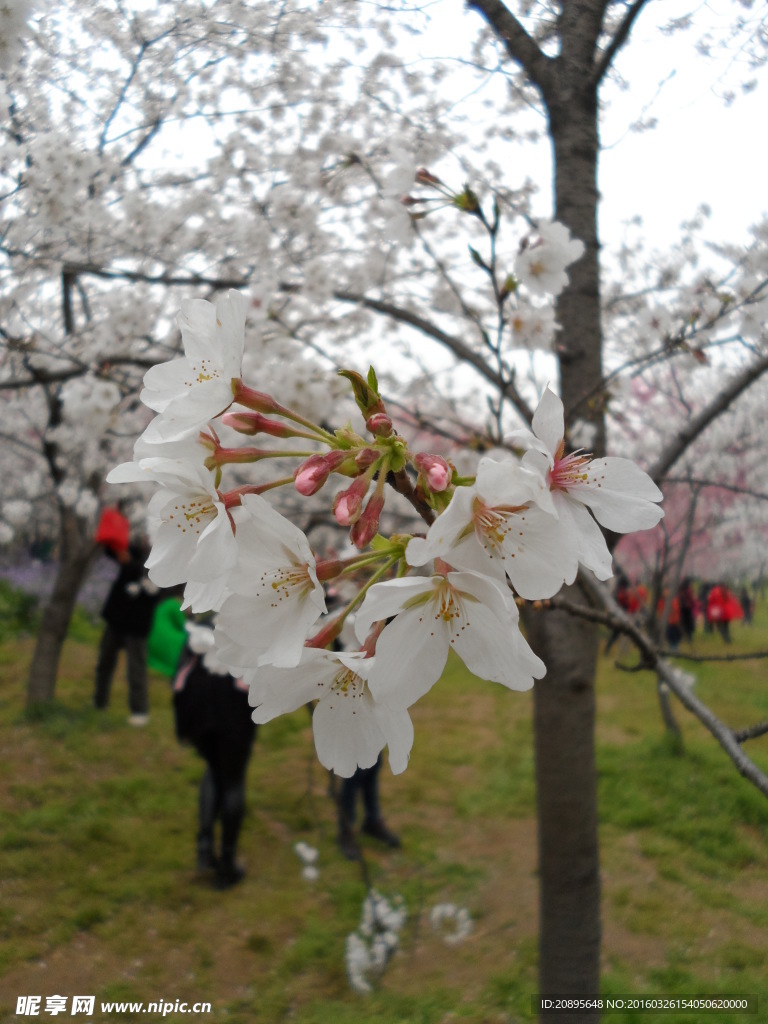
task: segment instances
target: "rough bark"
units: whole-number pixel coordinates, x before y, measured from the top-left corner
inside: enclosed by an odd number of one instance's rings
[[[94,541],[83,533],[83,524],[71,509],[60,504],[59,509],[59,558],[53,590],[43,611],[27,682],[27,708],[46,704],[53,700],[61,655],[80,588],[97,550]],[[56,387],[30,365],[28,369],[35,383],[42,387],[48,407],[48,427],[53,428],[60,426],[64,418],[60,393]],[[65,336],[71,336],[75,329],[72,294],[76,281],[76,273],[65,267],[61,275],[62,321]],[[58,446],[48,435],[43,447],[52,480],[57,486],[62,482],[64,475],[58,461]],[[88,483],[95,490],[99,483],[98,475],[94,475]]]
[[[51,702],[54,696],[60,658],[79,591],[96,553],[96,547],[90,538],[84,538],[81,525],[71,510],[63,509],[61,515],[59,557],[54,586],[50,597],[44,608],[29,673],[27,687],[27,706],[31,707]]]
[[[548,667],[547,677],[535,687],[535,738],[539,828],[540,904],[540,992],[594,996],[599,992],[600,942],[600,881],[596,774],[594,748],[595,678],[598,644],[598,632],[566,615],[536,617],[531,633],[534,646]],[[571,58],[564,41],[557,88],[548,103],[555,172],[555,216],[587,247],[583,258],[569,268],[570,283],[557,304],[563,344],[560,354],[561,388],[567,423],[577,418],[591,422],[596,434],[591,448],[597,456],[604,452],[603,405],[586,397],[600,393],[602,340],[600,316],[597,165],[599,152],[596,93],[586,85],[578,46]],[[567,1016],[568,1021],[594,1020],[594,1016],[574,1013]]]
[[[600,884],[594,744],[595,704],[594,680],[597,652],[597,630],[565,613],[539,611],[525,617],[530,644],[547,665],[547,676],[534,687],[534,710],[540,890],[539,963],[539,986],[541,994],[594,995],[599,992],[600,941]],[[595,1020],[594,1014],[557,1016],[568,1021]]]
[[[600,940],[600,877],[597,820],[597,784],[594,752],[595,678],[598,644],[597,630],[563,613],[545,614],[528,614],[530,643],[547,666],[547,677],[536,684],[534,701],[540,888],[539,986],[541,994],[594,995],[599,992]],[[553,155],[555,218],[587,247],[583,258],[569,267],[569,284],[558,302],[560,382],[567,424],[577,419],[588,421],[594,429],[593,454],[604,453],[605,435],[601,396],[602,344],[597,221],[598,202],[598,90],[600,81],[643,4],[638,0],[611,48],[599,58],[597,46],[606,5],[605,0],[578,0],[562,5],[558,21],[560,51],[556,58],[545,58],[500,0],[475,0],[468,5],[483,14],[514,61],[520,64],[541,92],[548,118]],[[574,1012],[558,1018],[564,1021],[594,1021],[596,1016]],[[575,589],[571,599],[581,600]]]

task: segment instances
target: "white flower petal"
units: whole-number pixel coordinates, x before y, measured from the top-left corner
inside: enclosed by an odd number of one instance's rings
[[[449,641],[443,621],[435,621],[434,612],[430,603],[417,608],[402,611],[382,632],[377,641],[374,667],[369,680],[370,689],[377,702],[391,708],[400,709],[409,707],[426,694],[442,675],[448,657]]]
[[[355,618],[355,632],[360,643],[364,642],[374,622],[387,619],[396,614],[400,610],[404,603],[417,598],[421,595],[431,593],[433,586],[428,578],[412,577],[391,580],[376,584],[368,592]]]
[[[313,714],[313,730],[317,755],[322,765],[342,777],[351,777],[358,767],[367,768],[374,766],[386,742],[374,709],[374,701],[362,686],[353,693],[351,686],[346,693],[330,693],[317,705]]]
[[[589,465],[587,482],[568,489],[570,494],[591,508],[597,520],[606,528],[619,533],[625,533],[652,528],[665,515],[657,503],[664,496],[647,474],[631,460],[610,457],[593,460]]]
[[[532,426],[534,434],[545,443],[550,453],[554,456],[564,436],[564,414],[562,400],[547,386],[533,415]]]
[[[260,725],[282,714],[292,712],[314,700],[322,697],[339,667],[328,652],[311,649],[306,649],[300,663],[292,668],[262,667],[250,673],[249,702],[254,709],[253,718]]]
[[[563,528],[571,538],[581,564],[592,571],[599,580],[609,579],[613,575],[612,558],[602,531],[583,504],[564,493],[555,494],[555,500],[558,507]]]

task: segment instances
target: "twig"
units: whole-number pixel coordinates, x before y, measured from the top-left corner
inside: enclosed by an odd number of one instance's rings
[[[682,703],[708,730],[720,744],[731,759],[741,775],[749,781],[768,798],[768,776],[751,761],[740,747],[736,732],[724,724],[709,707],[696,697],[680,677],[680,673],[669,662],[646,633],[625,614],[605,588],[585,573],[580,573],[579,582],[582,590],[592,602],[591,606],[580,605],[561,598],[553,598],[548,607],[558,608],[594,622],[614,623],[633,640],[639,651],[644,666],[654,671]]]
[[[768,720],[753,726],[740,730],[733,730],[734,739],[740,744],[750,739],[757,738],[768,733]]]

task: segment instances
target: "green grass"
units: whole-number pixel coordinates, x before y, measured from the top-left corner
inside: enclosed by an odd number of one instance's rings
[[[535,794],[531,734],[531,698],[469,678],[458,661],[451,661],[443,680],[413,711],[417,737],[409,770],[399,777],[382,773],[382,797],[387,819],[402,835],[403,850],[389,852],[363,840],[369,876],[385,896],[402,895],[409,911],[400,949],[375,993],[365,999],[349,990],[343,960],[345,938],[358,924],[365,887],[359,866],[343,860],[335,846],[335,811],[328,794],[328,777],[313,757],[309,717],[302,711],[261,728],[249,774],[248,809],[240,849],[249,871],[243,885],[222,895],[203,885],[192,870],[200,761],[174,738],[168,683],[152,677],[150,726],[140,731],[127,726],[126,682],[118,675],[110,708],[101,714],[89,707],[98,629],[80,617],[68,642],[55,704],[32,720],[24,713],[24,681],[32,640],[7,630],[0,646],[0,819],[0,1021],[13,1020],[17,995],[92,994],[100,1001],[211,1001],[214,1021],[323,1024],[463,1021],[487,1024],[530,1020],[537,975]],[[709,1016],[718,1021],[768,1020],[768,802],[741,778],[707,732],[678,705],[675,709],[683,731],[682,749],[667,739],[658,709],[654,680],[645,673],[625,673],[603,658],[598,681],[598,759],[603,885],[603,994],[759,994],[763,1005],[758,1016]],[[698,694],[737,728],[768,716],[765,662],[694,666]],[[448,900],[469,908],[475,932],[461,945],[447,946],[428,924],[430,906]],[[764,606],[755,626],[734,628],[734,650],[768,648],[768,620]],[[300,838],[319,848],[320,881],[304,882],[292,846]],[[611,1014],[613,1022],[694,1021],[690,1015]],[[768,738],[747,744],[747,751],[768,772]],[[699,638],[696,650],[723,653],[719,638]],[[191,1016],[171,1013],[164,1020],[187,1021]]]

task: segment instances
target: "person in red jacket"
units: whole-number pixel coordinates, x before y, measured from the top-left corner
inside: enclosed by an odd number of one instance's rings
[[[617,579],[614,595],[616,602],[629,617],[634,619],[642,607],[637,591],[631,584],[628,578],[621,573]],[[614,629],[607,642],[605,651],[606,655],[621,634],[621,629]]]
[[[731,643],[730,622],[743,618],[743,609],[733,593],[722,583],[717,583],[710,589],[707,600],[706,613],[708,622],[717,628],[726,643]]]

